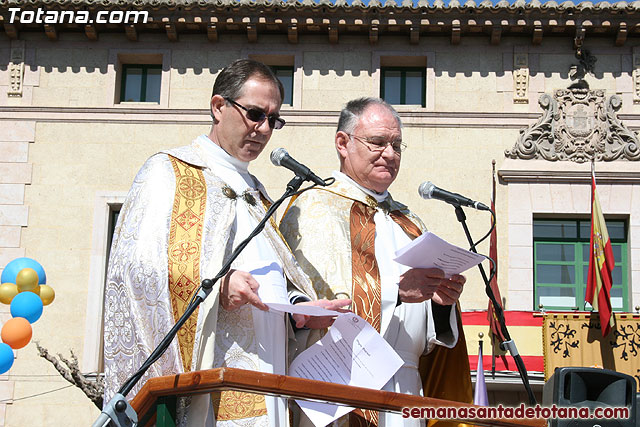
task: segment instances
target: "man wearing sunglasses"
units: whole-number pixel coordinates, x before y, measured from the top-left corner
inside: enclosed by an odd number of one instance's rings
[[[278,116],[284,91],[281,83],[266,65],[251,60],[237,60],[221,71],[215,81],[210,106],[213,123],[209,134],[199,136],[189,145],[164,151],[151,157],[139,171],[120,213],[110,256],[105,303],[105,403],[143,362],[185,310],[202,280],[214,277],[230,254],[249,234],[263,217],[270,201],[262,184],[248,172],[249,163],[261,154],[275,129],[280,129],[286,122]],[[273,266],[282,271],[291,285],[314,301],[316,297],[308,278],[297,265],[292,254],[270,222],[264,230],[253,239],[233,264],[231,270],[213,289],[211,294],[185,324],[163,357],[155,364],[127,397],[132,398],[148,377],[221,367],[233,367],[280,374],[286,374],[287,330],[284,313],[269,311],[258,295],[259,282],[250,272]],[[204,426],[223,425],[286,426],[288,421],[286,399],[223,390],[215,395],[201,395],[182,400],[177,407],[180,424]],[[326,327],[331,319],[315,318],[308,326]],[[346,305],[343,301],[314,303],[331,309]]]
[[[289,208],[282,221],[280,229],[303,269],[309,276],[319,297],[330,299],[344,297],[352,299],[351,309],[375,327],[404,360],[404,364],[383,389],[389,391],[420,395],[438,388],[438,398],[471,402],[471,386],[466,347],[463,339],[456,345],[460,332],[455,306],[466,279],[458,274],[446,280],[441,270],[409,268],[394,262],[395,252],[423,232],[426,226],[404,205],[393,199],[387,190],[398,175],[402,155],[407,145],[403,142],[401,119],[391,105],[378,98],[361,98],[349,102],[341,113],[335,137],[335,145],[340,161],[340,172],[334,172],[335,183],[326,187],[317,187],[300,195]],[[349,414],[349,425],[376,426],[424,426],[425,420],[403,419],[400,415],[356,410]],[[447,351],[455,345],[455,350],[444,357],[456,371],[450,376],[441,370],[444,366],[436,363],[429,366],[424,357],[437,347]],[[320,338],[320,332],[297,331],[298,341],[306,340],[307,347]],[[438,377],[461,393],[440,394],[441,388],[430,386]],[[425,367],[437,373],[430,377],[426,375]],[[303,414],[300,425],[310,425]]]

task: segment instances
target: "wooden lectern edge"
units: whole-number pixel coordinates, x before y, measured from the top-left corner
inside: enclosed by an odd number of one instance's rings
[[[130,403],[140,418],[151,411],[158,397],[169,396],[181,396],[207,393],[229,389],[262,394],[276,395],[291,398],[336,403],[353,407],[399,412],[406,407],[475,407],[464,403],[351,386],[233,368],[218,368],[207,370],[152,378],[148,380]],[[519,419],[475,420],[464,420],[479,425],[510,427],[522,426],[541,427],[548,425],[545,419]]]

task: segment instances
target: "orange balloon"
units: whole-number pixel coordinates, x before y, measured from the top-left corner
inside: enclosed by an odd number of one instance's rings
[[[16,317],[7,321],[0,332],[0,336],[3,342],[9,345],[13,349],[19,349],[25,347],[31,339],[32,335],[32,327],[27,319],[20,317]]]

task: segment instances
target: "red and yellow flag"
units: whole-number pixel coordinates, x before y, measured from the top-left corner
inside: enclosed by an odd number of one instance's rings
[[[498,273],[497,235],[497,225],[496,223],[491,232],[490,239],[489,257],[495,261],[495,273],[491,279],[490,286],[497,302],[501,304],[502,300],[497,281]],[[492,340],[498,341],[500,343],[505,341],[505,338],[502,332],[501,327],[496,314],[495,309],[491,300],[489,300],[488,305],[487,316],[492,336]],[[491,210],[495,213],[496,187],[495,160],[492,160],[492,185]],[[493,216],[492,219],[492,226],[493,222]]]
[[[615,263],[610,239],[608,233],[596,190],[595,171],[594,163],[592,161],[592,183],[591,230],[589,268],[585,301],[590,303],[595,311],[599,311],[602,335],[607,336],[614,324],[614,318],[611,303],[610,295],[612,284],[612,273]]]

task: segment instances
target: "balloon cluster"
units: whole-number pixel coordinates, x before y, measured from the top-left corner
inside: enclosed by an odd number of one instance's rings
[[[0,280],[0,303],[9,304],[12,318],[3,325],[0,331],[0,337],[2,341],[0,345],[0,374],[7,372],[12,366],[14,359],[13,350],[22,348],[28,344],[32,336],[32,329],[31,324],[35,322],[42,316],[43,306],[51,304],[55,297],[55,292],[50,286],[46,285],[46,274],[41,264],[32,259],[24,257],[15,259],[7,264],[3,270]]]

